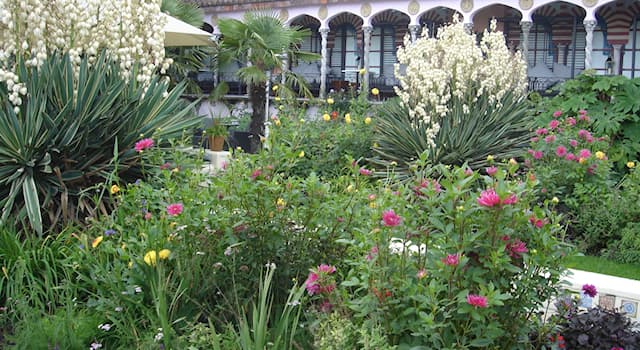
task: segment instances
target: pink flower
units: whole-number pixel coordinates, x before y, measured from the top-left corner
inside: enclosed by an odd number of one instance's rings
[[[529,217],[529,221],[533,226],[537,228],[541,228],[547,223],[547,219],[546,218],[542,219],[539,219],[534,216]]]
[[[370,176],[372,173],[372,171],[367,169],[363,167],[359,169],[359,170],[360,175],[366,176]]]
[[[586,115],[587,111],[583,109],[579,111],[579,114],[582,115]]]
[[[539,137],[533,137],[529,140],[534,143],[539,141]]]
[[[492,176],[496,174],[498,170],[495,166],[491,166],[491,167],[485,169],[485,170],[489,176]]]
[[[546,139],[544,139],[546,143],[551,143],[555,142],[556,138],[556,136],[554,135],[550,135],[546,137],[544,138]]]
[[[414,193],[419,196],[422,196],[426,194],[422,192],[422,189],[426,189],[430,187],[431,186],[436,193],[440,193],[441,191],[441,186],[436,179],[424,179],[415,187],[414,188]]]
[[[587,149],[581,149],[579,153],[579,158],[585,158],[585,159],[590,157],[591,156],[591,152]]]
[[[315,282],[318,280],[318,276],[315,272],[311,271],[308,276],[307,280],[305,282],[305,287],[310,296],[318,293],[320,290],[320,286]]]
[[[473,175],[473,170],[469,169],[471,168],[466,168],[464,172],[465,176],[469,176]]]
[[[144,219],[146,220],[150,220],[152,218],[152,214],[150,212],[146,212],[144,215]]]
[[[467,296],[467,303],[472,306],[476,308],[484,308],[488,307],[487,298],[483,296],[479,295],[469,294]]]
[[[332,311],[333,307],[333,306],[329,300],[324,300],[320,306],[320,311],[328,314],[329,313]]]
[[[562,145],[559,145],[556,149],[556,154],[558,157],[562,157],[566,156],[567,152],[567,148]]]
[[[568,153],[565,158],[568,161],[573,161],[577,159],[575,155],[572,153]]]
[[[154,146],[154,141],[150,138],[145,138],[135,143],[135,149],[137,152],[141,152]]]
[[[477,201],[479,205],[487,207],[491,207],[496,206],[500,204],[500,198],[494,189],[489,189],[481,192],[481,194]]]
[[[262,173],[261,169],[257,169],[253,171],[251,175],[252,180],[256,180]]]
[[[373,260],[374,256],[376,256],[378,253],[378,248],[379,247],[375,246],[373,247],[372,247],[369,253],[366,257],[366,260],[371,261],[369,260]]]
[[[560,110],[558,110],[554,112],[553,115],[554,118],[558,118],[558,117],[562,116],[562,111]]]
[[[576,140],[572,139],[573,140],[569,140],[571,141],[569,142],[571,146],[575,148],[576,146],[577,148],[578,142]]]
[[[376,199],[376,195],[374,194],[369,194],[368,196],[368,200],[370,201],[374,201]]]
[[[503,199],[501,203],[503,205],[511,205],[517,203],[517,196],[514,194],[510,194],[507,198]]]
[[[163,164],[159,166],[160,170],[165,170],[169,169],[171,165],[169,164],[171,163],[166,162]]]
[[[534,159],[538,160],[542,158],[543,156],[543,152],[541,151],[534,151],[533,156]]]
[[[395,213],[393,209],[389,209],[391,210],[384,211],[382,215],[382,217],[383,225],[389,227],[394,227],[400,225],[402,221],[402,218]]]
[[[450,266],[457,266],[459,263],[459,254],[448,254],[446,257],[441,260],[445,265]]]
[[[542,135],[546,135],[548,132],[549,131],[545,128],[540,128],[536,130],[536,134],[540,136]]]
[[[424,279],[427,275],[427,271],[425,269],[421,269],[417,272],[416,277],[419,279]]]
[[[586,139],[590,136],[591,136],[590,132],[584,129],[582,129],[578,131],[578,137],[585,139]]]
[[[176,216],[182,213],[183,209],[183,204],[181,203],[175,203],[168,205],[166,209],[168,214],[171,216]]]
[[[595,286],[590,284],[585,284],[582,286],[582,290],[584,294],[589,296],[592,298],[596,296],[597,294],[597,290]]]
[[[329,274],[334,273],[336,270],[337,269],[333,266],[325,264],[322,264],[317,267],[318,272]]]
[[[554,119],[555,120],[550,121],[549,126],[550,129],[552,130],[558,127],[560,123],[559,121]]]
[[[574,126],[576,125],[576,121],[575,118],[571,117],[570,117],[566,119],[566,123],[570,126]]]
[[[526,244],[518,239],[515,239],[513,243],[508,244],[507,248],[508,248],[510,256],[515,259],[519,258],[523,253],[527,253],[528,249],[526,248]]]

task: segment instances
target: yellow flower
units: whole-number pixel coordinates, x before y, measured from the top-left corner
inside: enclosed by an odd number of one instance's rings
[[[92,242],[92,247],[95,248],[103,241],[104,237],[102,236],[97,236]]]
[[[115,185],[112,185],[110,190],[111,194],[115,194],[119,192],[120,192],[120,190],[119,186],[114,184]]]
[[[635,162],[631,161],[630,161],[626,163],[626,166],[630,169],[635,167]]]
[[[274,85],[272,88],[273,91],[277,91],[279,87],[278,85]]]
[[[579,158],[579,163],[581,164],[585,164],[587,160],[584,158]]]
[[[153,251],[149,251],[145,254],[144,259],[145,263],[150,266],[155,266],[157,257],[157,254],[155,250],[151,250]]]
[[[370,124],[372,120],[371,117],[367,117],[364,119],[364,123],[368,125],[369,124]]]
[[[596,158],[600,160],[603,160],[605,157],[605,153],[601,151],[597,151],[595,154]]]
[[[304,151],[300,151],[300,153],[298,155],[299,158],[303,158],[305,156],[305,152]]]
[[[555,204],[558,204],[559,202],[559,201],[558,197],[553,196],[555,197],[552,198],[552,202]]]
[[[351,117],[349,113],[346,113],[344,119],[345,117],[345,122],[348,124],[352,123],[351,122]]]
[[[361,68],[359,71],[359,72],[360,75],[364,75],[366,73],[366,69],[365,68]]]
[[[371,94],[375,96],[379,95],[379,91],[380,92],[378,88],[375,88],[371,89]]]
[[[377,206],[376,202],[373,202],[373,201],[369,203],[369,207],[372,208],[376,208]]]
[[[464,206],[460,205],[462,206],[458,206],[456,207],[457,211],[464,211]]]
[[[377,148],[380,146],[376,143],[378,142],[374,142],[373,144],[373,148]]]
[[[275,101],[281,101],[281,98],[277,96],[277,97],[274,98]]]
[[[330,105],[334,103],[334,99],[332,98],[327,98],[326,102]]]
[[[276,205],[280,207],[284,207],[286,204],[286,203],[283,198],[278,198],[276,202]]]
[[[322,117],[324,121],[328,121],[326,122],[330,121],[330,115],[327,113],[325,113]]]
[[[126,244],[124,243],[122,243],[121,248],[123,250],[127,249],[126,248]]]
[[[301,119],[299,119],[300,124],[301,123],[305,123],[305,121],[302,117]]]
[[[486,161],[492,162],[490,161],[494,161],[494,159],[495,159],[493,155],[488,155],[486,159],[488,160]]]
[[[346,189],[346,191],[350,193],[351,192],[353,191],[354,187],[351,183]]]
[[[274,126],[279,126],[281,125],[281,121],[278,119],[276,119],[274,123],[276,125]]]
[[[130,268],[134,267],[133,266],[133,261],[129,261],[128,266]]]
[[[158,257],[162,260],[169,258],[171,251],[168,249],[163,249],[158,252]]]
[[[518,164],[516,160],[513,158],[512,157],[509,161],[509,164],[512,165],[516,165]]]

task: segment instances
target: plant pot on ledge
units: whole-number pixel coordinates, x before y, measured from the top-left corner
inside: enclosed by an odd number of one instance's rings
[[[224,142],[226,138],[225,136],[208,136],[209,146],[210,150],[213,151],[222,151],[224,146]]]
[[[206,134],[208,139],[209,147],[211,151],[218,151],[216,152],[222,151],[224,146],[224,142],[228,134],[227,127],[219,123],[219,120],[215,120],[212,126],[206,129]]]

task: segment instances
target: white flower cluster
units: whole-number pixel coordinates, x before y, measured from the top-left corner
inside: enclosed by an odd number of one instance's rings
[[[116,59],[120,61],[125,77],[130,74],[135,63],[139,62],[141,67],[136,76],[137,81],[147,83],[157,69],[165,70],[172,63],[164,57],[164,27],[166,18],[160,15],[161,0],[2,0],[0,4],[0,81],[5,82],[11,94],[10,99],[16,107],[22,103],[20,95],[25,95],[27,91],[16,75],[17,58],[23,60],[26,65],[40,67],[49,55],[55,51],[68,53],[75,64],[79,64],[82,57],[92,58],[102,49],[106,49]]]
[[[478,46],[475,34],[466,33],[463,25],[455,16],[452,24],[439,29],[436,38],[429,38],[425,29],[421,38],[411,43],[409,37],[405,37],[404,47],[399,48],[397,53],[398,63],[395,67],[395,73],[400,83],[395,89],[403,104],[409,108],[410,115],[413,120],[421,120],[429,126],[426,137],[432,145],[439,130],[439,122],[449,111],[452,99],[456,98],[463,103],[464,113],[470,113],[474,103],[481,94],[488,94],[490,102],[499,104],[502,97],[509,91],[524,95],[526,86],[526,64],[519,53],[513,53],[509,51],[502,33],[497,31],[495,19],[491,23],[490,30],[485,31]]]
[[[426,244],[421,244],[417,245],[412,243],[410,240],[404,240],[400,238],[391,238],[389,246],[389,250],[391,254],[396,254],[401,255],[406,251],[413,255],[422,255],[426,254]]]

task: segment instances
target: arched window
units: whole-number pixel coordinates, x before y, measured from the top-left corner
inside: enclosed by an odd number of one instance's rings
[[[360,67],[360,58],[355,27],[351,24],[342,24],[336,29],[333,50],[332,48],[330,59],[331,75],[335,77],[342,77],[343,80],[355,82],[357,77],[358,71]]]
[[[640,77],[640,15],[636,15],[630,27],[629,42],[624,46],[622,62],[622,71],[623,75],[633,78]]]
[[[369,58],[369,71],[377,77],[382,76],[390,78],[394,76],[394,65],[396,62],[396,53],[395,30],[392,24],[383,24],[374,27],[372,32]]]
[[[310,28],[310,35],[304,38],[304,40],[300,46],[300,49],[303,51],[311,52],[320,54],[321,50],[321,37],[319,33],[318,28]]]

